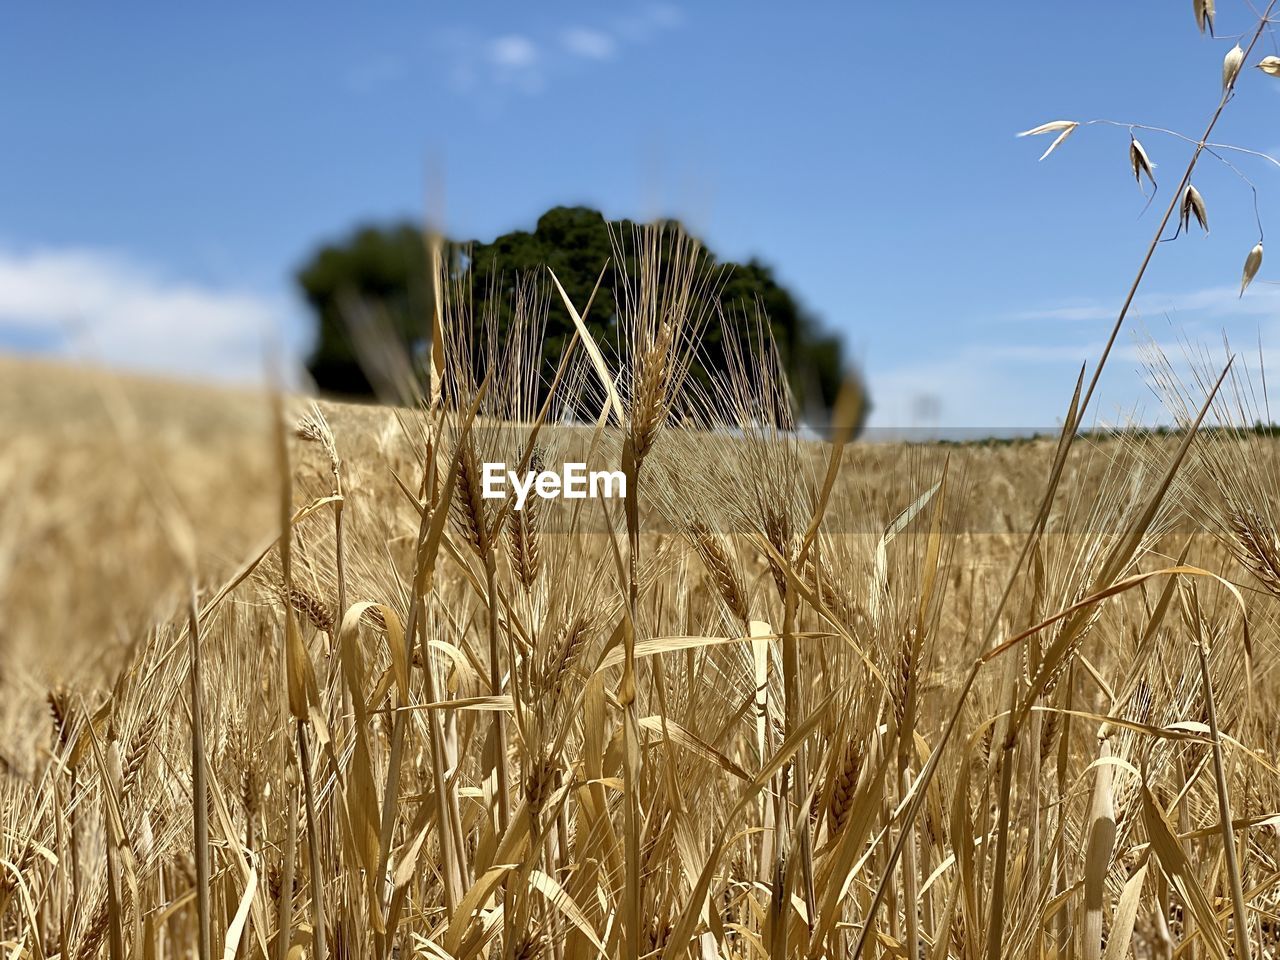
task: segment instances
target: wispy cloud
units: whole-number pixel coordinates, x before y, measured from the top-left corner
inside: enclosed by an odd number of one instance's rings
[[[561,32],[561,43],[565,50],[576,56],[592,60],[611,60],[617,53],[617,41],[606,31],[582,27],[573,27]]]
[[[1033,344],[1000,346],[975,344],[943,357],[915,360],[869,371],[869,388],[874,405],[869,424],[882,433],[905,429],[937,431],[939,435],[990,436],[1052,432],[1061,424],[1081,362],[1096,362],[1102,343],[1079,345],[1039,346]],[[1143,362],[1143,348],[1125,343],[1112,353],[1112,372],[1122,372],[1119,384],[1110,378],[1092,406],[1088,419],[1092,423],[1153,422],[1165,418],[1142,376],[1132,376],[1134,365]]]
[[[614,30],[621,38],[630,42],[646,42],[659,32],[683,26],[685,19],[684,10],[672,3],[654,2],[635,12],[619,16],[614,22]]]
[[[493,38],[488,42],[484,54],[484,60],[490,80],[499,87],[513,89],[529,95],[541,92],[546,82],[542,51],[532,38],[519,34],[507,34]]]
[[[998,341],[972,342],[944,357],[928,354],[889,366],[871,367],[870,386],[875,407],[870,423],[878,428],[934,427],[994,433],[1022,428],[1044,430],[1058,423],[1082,363],[1091,374],[1106,345],[1103,338],[1116,316],[1116,303],[1103,299],[1077,299],[1004,315]],[[1185,382],[1193,382],[1192,362],[1216,372],[1226,360],[1225,334],[1238,367],[1254,361],[1259,342],[1264,352],[1280,348],[1280,286],[1255,285],[1240,299],[1238,288],[1226,285],[1175,292],[1155,292],[1137,297],[1120,340],[1114,346],[1090,415],[1111,423],[1167,422],[1170,414],[1157,397],[1148,367],[1154,357],[1163,355]]]
[[[517,34],[510,34],[495,38],[489,45],[488,55],[491,62],[500,69],[520,70],[533,68],[539,62],[539,53],[537,45],[529,37]]]
[[[1280,314],[1280,286],[1256,283],[1240,298],[1239,286],[1224,285],[1179,292],[1154,292],[1137,297],[1131,312],[1142,317],[1195,315],[1199,317],[1216,319],[1269,317]],[[1074,299],[1060,304],[1016,312],[1009,319],[1031,321],[1093,322],[1115,319],[1117,310],[1116,302],[1097,299]]]
[[[685,19],[682,9],[669,3],[652,2],[598,23],[573,22],[543,30],[485,35],[466,28],[443,31],[437,36],[453,87],[458,93],[500,103],[506,94],[536,95],[546,91],[553,82],[576,71],[616,61],[625,55],[626,49],[654,41],[661,33],[681,27]]]
[[[0,348],[34,347],[42,352],[93,360],[124,367],[212,379],[249,382],[262,379],[267,347],[277,347],[295,367],[299,350],[295,309],[286,298],[215,288],[165,277],[147,265],[107,252],[91,249],[39,249],[22,252],[0,248]]]

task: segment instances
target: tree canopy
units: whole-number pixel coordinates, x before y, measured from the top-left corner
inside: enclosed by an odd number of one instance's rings
[[[350,396],[371,395],[372,387],[362,371],[343,316],[353,298],[376,305],[411,354],[422,354],[428,333],[431,289],[425,239],[418,227],[403,225],[360,228],[344,241],[320,248],[298,273],[298,283],[318,318],[318,335],[307,365],[320,390]],[[599,212],[585,207],[555,207],[540,217],[533,231],[510,231],[489,243],[473,242],[454,246],[463,253],[450,261],[478,305],[487,300],[501,321],[509,312],[517,279],[550,266],[576,306],[586,304],[606,262],[610,262],[587,318],[588,329],[602,342],[616,339],[615,274],[628,265],[615,263],[614,237],[630,237],[634,224],[628,221],[607,222]],[[774,276],[769,266],[754,258],[743,264],[719,260],[708,250],[708,264],[725,269],[724,280],[715,290],[726,322],[748,339],[755,328],[757,303],[767,317],[798,404],[807,416],[820,416],[832,405],[845,373],[841,341],[822,326]],[[558,297],[552,297],[546,325],[543,360],[548,379],[574,330],[572,320]],[[713,321],[704,332],[695,376],[724,367],[724,329]]]

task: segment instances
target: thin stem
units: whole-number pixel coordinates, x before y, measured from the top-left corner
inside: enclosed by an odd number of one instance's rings
[[[1221,736],[1217,721],[1216,710],[1208,661],[1208,646],[1203,636],[1197,603],[1193,612],[1197,649],[1208,723],[1210,729],[1215,780],[1223,840],[1225,864],[1230,886],[1234,916],[1233,928],[1237,957],[1252,957],[1248,936],[1248,916],[1235,844],[1232,813]]]
[[[486,582],[489,647],[489,682],[491,695],[497,697],[501,695],[502,681],[498,615],[498,605],[496,597],[496,563],[491,549],[484,558]],[[509,787],[509,776],[505,717],[502,711],[494,711],[495,744],[495,759],[497,783],[496,795],[499,833],[504,835],[510,824],[511,817]]]
[[[624,798],[624,866],[625,870],[623,920],[626,957],[630,960],[640,960],[642,939],[640,904],[641,849],[640,832],[643,824],[639,793],[642,765],[635,649],[637,640],[640,575],[639,483],[644,457],[637,457],[633,439],[629,436],[623,441],[622,466],[626,480],[624,508],[628,538],[626,628],[624,632],[624,670],[617,697],[624,710],[623,740],[624,748],[623,778]]]
[[[496,564],[492,545],[483,556],[485,571],[487,603],[489,646],[489,679],[491,696],[501,696],[502,678],[496,586]],[[496,799],[498,819],[498,837],[506,837],[511,818],[507,740],[505,716],[501,711],[495,711],[493,715],[495,761]],[[514,948],[514,924],[511,874],[506,874],[502,881],[504,949],[509,956]]]
[[[1193,145],[1200,145],[1201,141],[1192,136],[1166,128],[1145,124],[1100,118],[1083,122],[1081,126],[1103,125],[1117,127],[1129,130],[1141,130],[1168,136]],[[1236,145],[1216,142],[1204,142],[1203,147],[1207,150],[1227,150],[1263,160],[1280,168],[1280,160],[1270,154]]]
[[[190,590],[189,618],[191,722],[192,734],[192,793],[195,855],[197,879],[198,960],[211,960],[211,916],[207,773],[205,761],[205,736],[203,714],[203,685],[201,673],[201,643],[194,583]]]
[[[295,762],[290,758],[287,762],[286,784],[288,799],[285,845],[280,895],[280,904],[277,920],[277,943],[276,954],[277,960],[287,960],[291,949],[296,858],[298,813],[298,793],[296,780],[293,776]]]
[[[638,608],[640,542],[637,504],[640,462],[636,460],[627,489],[628,565],[628,585],[627,600],[630,629],[624,631],[625,659],[623,678],[619,698],[625,709],[624,726],[624,828],[625,884],[624,925],[628,960],[638,960],[641,952],[640,899],[640,849],[639,834],[641,823],[639,804],[639,734],[635,656],[636,628]]]
[[[313,948],[315,960],[327,960],[327,945],[325,927],[324,893],[320,857],[315,799],[305,732],[305,723],[299,719],[296,723],[296,735],[299,760],[302,774],[307,822],[307,836],[311,882],[313,930]]]
[[[1003,740],[1000,762],[1001,768],[996,828],[997,838],[986,951],[987,960],[999,960],[1004,932],[1004,909],[1010,824],[1010,811],[1012,780],[1019,729],[1016,725],[1012,709],[1017,700],[1018,681],[1016,675],[1010,681],[1010,710],[1005,722],[1009,728]]]

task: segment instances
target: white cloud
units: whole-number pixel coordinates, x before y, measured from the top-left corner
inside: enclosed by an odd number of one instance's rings
[[[484,47],[481,62],[489,79],[495,90],[514,90],[527,95],[539,94],[545,88],[546,78],[545,58],[539,44],[529,37],[519,34],[507,34],[489,40]],[[469,73],[472,86],[477,72],[473,66],[465,66],[465,70]],[[466,64],[465,58],[459,62]]]
[[[907,362],[896,366],[868,370],[868,384],[873,406],[868,424],[874,437],[923,430],[931,435],[964,438],[1052,433],[1058,429],[1067,410],[1081,361],[1087,357],[1091,372],[1102,344],[1087,349],[1022,347],[1003,350],[974,345],[944,357]],[[1138,349],[1125,346],[1114,351],[1105,382],[1086,416],[1087,424],[1149,422],[1161,414],[1142,376],[1133,369]]]
[[[684,21],[684,12],[675,4],[664,2],[657,2],[649,5],[647,12],[650,19],[657,27],[672,28],[682,25]]]
[[[1115,306],[1098,303],[1077,303],[1037,309],[1018,313],[1015,319],[1033,321],[1090,322],[1114,318],[1116,310]]]
[[[563,47],[574,55],[593,60],[609,60],[616,54],[617,46],[613,37],[603,31],[581,27],[574,27],[564,31],[561,36]]]
[[[1236,317],[1270,317],[1280,313],[1280,286],[1257,282],[1240,298],[1239,286],[1223,285],[1181,292],[1155,292],[1137,296],[1131,314],[1148,317],[1166,315],[1174,316],[1194,314],[1198,316],[1225,319]],[[1119,304],[1114,301],[1078,299],[1045,308],[1018,312],[1013,319],[1032,321],[1091,322],[1114,321]]]
[[[530,38],[517,34],[512,34],[495,38],[490,42],[488,54],[491,62],[501,68],[517,70],[531,68],[539,61],[538,46]]]
[[[868,379],[874,404],[869,426],[887,431],[904,428],[965,429],[993,434],[1028,429],[1050,430],[1061,420],[1082,363],[1090,377],[1106,344],[1103,338],[1114,321],[1118,304],[1102,299],[1076,299],[1039,309],[1011,314],[1003,319],[1034,322],[1001,327],[1002,339],[985,342],[970,341],[948,355],[929,354],[892,365],[869,366]],[[1155,394],[1148,366],[1154,355],[1165,355],[1183,383],[1194,383],[1192,361],[1204,367],[1211,381],[1227,359],[1222,337],[1228,336],[1237,368],[1256,362],[1259,346],[1265,355],[1280,348],[1280,287],[1256,284],[1240,299],[1238,287],[1225,285],[1172,293],[1159,291],[1139,296],[1113,349],[1086,419],[1112,423],[1168,422],[1170,414]]]
[[[661,31],[680,27],[685,21],[684,11],[674,4],[665,2],[649,3],[636,11],[618,18],[615,22],[617,32],[629,41],[636,42],[645,42]]]
[[[208,379],[249,381],[262,380],[268,348],[280,350],[294,375],[300,350],[296,310],[285,297],[271,297],[245,291],[225,290],[167,278],[147,266],[111,253],[92,249],[43,249],[21,252],[0,248],[0,346],[10,348],[33,344],[40,350],[126,367]]]
[[[543,93],[556,81],[572,75],[591,65],[601,65],[619,59],[629,48],[652,42],[663,32],[676,29],[685,22],[682,9],[670,3],[660,2],[637,5],[602,24],[557,24],[530,32],[487,35],[469,27],[442,28],[434,34],[434,43],[443,55],[440,59],[455,91],[497,108],[513,93],[529,96]]]

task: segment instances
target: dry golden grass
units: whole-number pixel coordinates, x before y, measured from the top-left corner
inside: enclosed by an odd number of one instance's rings
[[[294,512],[287,583],[278,547],[244,568],[278,533],[279,476],[272,464],[268,398],[129,380],[100,386],[87,371],[5,363],[22,404],[5,447],[3,821],[0,938],[32,956],[191,955],[205,930],[212,953],[378,956],[608,956],[628,954],[625,671],[628,639],[634,656],[637,954],[848,956],[871,917],[864,955],[982,956],[999,906],[999,956],[1101,956],[1116,932],[1140,955],[1230,955],[1234,917],[1224,837],[1230,836],[1257,956],[1275,940],[1277,826],[1274,597],[1257,575],[1262,508],[1243,539],[1185,535],[1188,514],[1205,519],[1216,465],[1251,442],[1218,438],[1147,522],[1131,556],[1107,572],[1175,455],[1177,438],[1080,441],[1063,471],[1060,496],[997,621],[998,656],[981,645],[1055,459],[1053,442],[961,447],[856,444],[846,449],[821,527],[802,560],[797,549],[826,467],[827,449],[746,423],[738,436],[671,425],[651,439],[641,496],[633,605],[622,504],[543,502],[527,517],[444,491],[469,442],[481,457],[518,461],[529,429],[481,419],[461,438],[465,418],[329,404],[288,403],[291,508]],[[184,609],[183,578],[156,489],[167,490],[197,535],[196,639]],[[592,447],[591,429],[546,427],[538,455],[550,464]],[[1013,639],[1099,590],[1101,575],[1129,587],[1012,643]],[[620,461],[626,426],[594,436],[596,458]],[[1244,601],[1211,577],[1159,575],[1180,561],[1239,582]],[[342,484],[343,564],[335,558],[334,483]],[[1231,805],[1231,830],[1220,819],[1218,773]],[[417,502],[429,460],[436,501]],[[1247,614],[1253,659],[1246,671],[1241,627]],[[191,777],[194,730],[206,778]]]
[[[639,264],[618,293],[617,349],[574,338],[549,384],[539,380],[542,328],[554,289],[577,322],[590,310],[536,276],[516,284],[510,322],[479,316],[455,277],[438,277],[424,383],[383,338],[374,310],[355,317],[373,379],[410,404],[391,410],[185,388],[43,366],[0,365],[0,723],[0,946],[10,958],[476,958],[1118,958],[1275,957],[1280,946],[1279,446],[1246,427],[1267,409],[1240,370],[1199,366],[1185,379],[1157,355],[1150,373],[1181,429],[1167,436],[1081,437],[1101,373],[1167,226],[1207,220],[1189,180],[1208,141],[1277,3],[1227,56],[1219,103],[1171,197],[1090,379],[1080,378],[1057,440],[1002,446],[875,445],[851,442],[861,398],[842,395],[827,444],[797,434],[774,346],[763,336],[729,342],[729,371],[710,386],[689,376],[713,286],[690,240],[648,229],[631,238]],[[623,500],[539,500],[523,511],[480,495],[483,463],[553,466],[570,460],[626,474]],[[1046,156],[1084,122],[1054,121],[1027,132],[1057,135]],[[1133,175],[1155,181],[1146,148],[1131,141]],[[1241,293],[1261,267],[1261,244],[1247,260]],[[1201,0],[1195,19],[1212,32],[1216,7]]]

